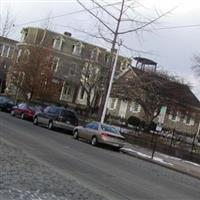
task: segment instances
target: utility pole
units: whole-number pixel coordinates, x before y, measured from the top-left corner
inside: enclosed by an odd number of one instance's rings
[[[102,96],[98,113],[98,121],[101,121],[103,123],[105,116],[106,112],[105,114],[104,108],[105,110],[107,105],[106,101],[108,101],[107,95],[109,88],[112,73],[114,77],[115,70],[114,72],[113,67],[116,65],[117,65],[117,60],[116,58],[113,65],[113,58],[116,51],[115,46],[116,46],[119,33],[119,30],[122,17],[124,8],[125,0],[122,0],[121,8],[120,9],[120,13],[117,22],[115,30],[113,33],[114,35],[114,37],[112,41],[111,54],[111,58],[109,63],[108,76],[107,76],[105,81],[104,92]],[[121,40],[120,42],[119,47],[121,46]],[[118,57],[117,54],[115,58]],[[119,53],[118,51],[117,53]],[[115,63],[116,60],[116,64]]]
[[[121,42],[119,45],[118,51],[117,49],[117,53],[115,57],[114,63],[112,69],[112,71],[108,87],[108,90],[106,95],[105,102],[103,107],[103,111],[101,117],[101,123],[104,123],[105,118],[106,114],[107,106],[111,91],[112,87],[112,83],[113,83],[114,76],[116,69],[118,59],[120,47],[121,46]]]

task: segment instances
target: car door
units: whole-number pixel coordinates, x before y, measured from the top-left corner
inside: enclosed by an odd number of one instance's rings
[[[98,123],[94,122],[87,124],[83,130],[83,137],[88,140],[90,140],[92,136],[97,134],[98,130]]]
[[[15,108],[15,115],[18,115],[19,116],[23,110],[25,106],[25,104],[23,103],[18,104]]]
[[[40,112],[37,114],[38,120],[39,123],[46,124],[47,119],[46,121],[46,119],[48,115],[48,113],[50,109],[49,105],[48,107],[47,107],[41,112]]]

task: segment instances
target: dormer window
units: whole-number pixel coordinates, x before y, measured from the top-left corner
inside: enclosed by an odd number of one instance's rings
[[[79,43],[73,45],[72,50],[72,54],[79,56],[81,55],[83,45],[81,45],[83,44],[79,42]]]
[[[5,45],[4,46],[2,54],[3,57],[9,57],[10,47],[11,46]]]
[[[23,29],[21,32],[21,40],[19,41],[23,42],[27,37],[28,33],[28,29]]]
[[[59,37],[57,39],[56,37],[53,41],[53,48],[59,50],[61,50],[63,42],[63,38]]]
[[[97,48],[93,49],[91,52],[90,59],[96,61],[98,61],[99,53],[100,55],[100,50]]]
[[[126,69],[127,69],[128,65],[128,61],[126,60],[125,60],[121,62],[120,66],[120,70],[123,71]]]

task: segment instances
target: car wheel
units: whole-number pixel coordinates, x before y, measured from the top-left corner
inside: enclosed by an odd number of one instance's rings
[[[53,130],[54,129],[53,122],[54,121],[49,121],[48,125],[48,129]]]
[[[75,132],[74,130],[73,138],[75,139],[79,139],[79,137],[78,130],[76,130]]]
[[[96,136],[92,137],[91,142],[92,147],[93,146],[97,146],[98,142]]]
[[[15,116],[15,113],[13,109],[11,112],[11,116]]]
[[[34,126],[35,125],[38,125],[38,118],[36,116],[33,121]]]
[[[20,116],[21,118],[22,119],[24,120],[25,118],[25,114],[23,113],[22,112]]]

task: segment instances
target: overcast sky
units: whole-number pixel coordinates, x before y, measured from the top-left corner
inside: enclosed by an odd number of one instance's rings
[[[193,55],[200,53],[200,2],[199,0],[137,0],[138,3],[135,9],[136,12],[129,11],[127,14],[131,17],[142,20],[146,17],[151,18],[155,17],[155,12],[163,13],[166,11],[176,7],[171,13],[162,18],[155,25],[146,28],[146,30],[154,30],[150,32],[149,31],[145,31],[137,35],[131,34],[122,37],[124,44],[130,48],[140,51],[138,52],[131,52],[125,49],[121,49],[121,54],[128,56],[143,56],[152,59],[157,62],[159,67],[172,73],[183,77],[193,85],[193,90],[198,97],[200,97],[200,81],[194,75],[191,69]],[[54,18],[52,22],[54,30],[62,33],[65,31],[71,32],[74,37],[109,48],[110,46],[101,41],[70,28],[71,27],[81,30],[86,30],[91,33],[97,33],[97,25],[94,18],[86,12],[81,12],[74,14],[69,14],[71,12],[78,11],[82,9],[76,0],[0,0],[0,8],[1,14],[8,6],[16,19],[15,24],[11,38],[19,39],[21,28],[28,26],[39,26],[45,22],[39,19],[45,18],[51,11],[51,16],[55,16],[64,14],[68,14],[60,17]],[[86,0],[80,0],[89,8],[95,6]],[[121,0],[99,0],[100,3],[105,2],[118,2]],[[174,28],[172,27],[182,26],[199,25],[199,26],[180,28]],[[124,24],[123,28],[129,28],[130,26]],[[110,24],[112,26],[110,19],[106,18]],[[36,20],[40,20],[37,22],[31,22]],[[109,9],[114,13],[116,11]]]

